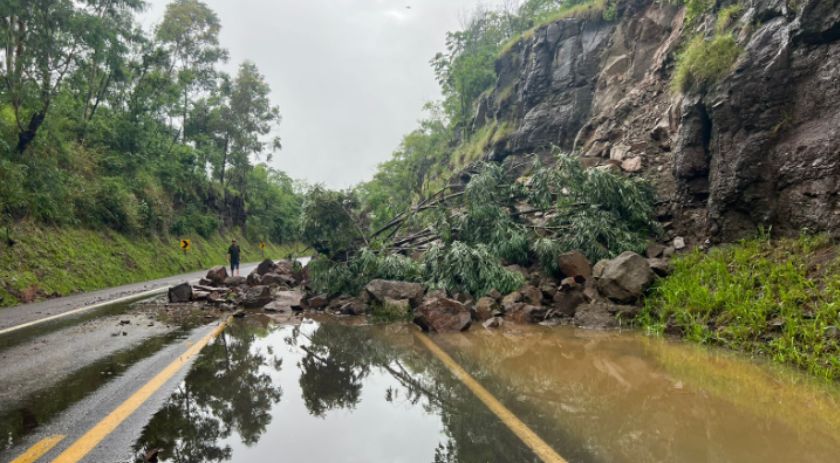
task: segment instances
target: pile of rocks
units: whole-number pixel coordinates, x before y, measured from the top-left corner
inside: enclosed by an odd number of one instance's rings
[[[666,256],[674,254],[674,249],[656,244],[648,247],[645,257],[633,252],[625,252],[613,259],[599,261],[593,266],[582,253],[575,251],[560,255],[557,260],[558,278],[547,276],[538,270],[527,270],[518,266],[508,266],[509,270],[520,272],[527,282],[516,291],[504,295],[495,290],[476,300],[465,294],[449,294],[441,290],[428,290],[423,284],[400,281],[372,280],[357,297],[343,296],[331,299],[323,295],[309,295],[303,299],[301,305],[306,309],[323,310],[346,315],[359,315],[369,312],[375,306],[388,306],[389,311],[410,315],[416,324],[428,331],[464,331],[477,322],[488,328],[498,327],[507,321],[518,323],[567,324],[590,328],[613,328],[625,324],[639,313],[643,296],[656,279],[669,273],[671,268]]]
[[[211,268],[203,279],[196,284],[183,283],[169,289],[168,296],[169,303],[202,302],[230,310],[238,308],[254,309],[261,308],[279,310],[279,306],[287,306],[294,310],[300,310],[300,296],[292,297],[289,293],[300,287],[305,278],[305,271],[290,260],[273,261],[267,258],[257,266],[247,277],[239,276],[229,276],[225,267],[219,266]]]

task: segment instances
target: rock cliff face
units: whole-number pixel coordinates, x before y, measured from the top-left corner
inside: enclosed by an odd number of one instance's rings
[[[781,233],[795,233],[802,229],[835,232],[840,229],[840,0],[740,0],[745,9],[731,30],[742,51],[734,65],[723,77],[703,92],[675,93],[670,84],[678,52],[691,36],[715,34],[715,12],[687,23],[683,8],[654,0],[630,0],[619,3],[618,20],[569,18],[550,24],[518,43],[497,61],[498,81],[495,90],[480,101],[474,125],[496,124],[499,133],[485,157],[499,161],[534,153],[545,154],[554,146],[580,154],[587,165],[617,164],[629,175],[644,175],[658,188],[660,217],[671,234],[686,234],[695,240],[727,241],[753,234],[760,225]]]

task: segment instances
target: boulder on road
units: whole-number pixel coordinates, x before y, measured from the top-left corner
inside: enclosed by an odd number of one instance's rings
[[[262,284],[262,278],[256,271],[252,271],[246,278],[246,283],[250,286],[254,286]]]
[[[276,265],[271,259],[265,259],[259,263],[256,269],[257,274],[261,276],[271,272],[275,271]]]
[[[415,311],[414,318],[414,322],[418,325],[425,331],[445,332],[450,331],[465,331],[470,327],[472,320],[471,312],[465,305],[453,299],[442,297],[435,297],[433,298],[426,298],[420,306]]]
[[[248,283],[246,277],[238,276],[229,276],[224,281],[224,285],[228,287],[235,287],[245,285]]]
[[[494,328],[500,328],[503,324],[503,318],[498,316],[493,316],[495,317],[490,318],[483,322],[483,327],[487,329]]]
[[[304,306],[311,309],[321,309],[327,306],[328,302],[329,302],[328,298],[324,295],[314,295],[307,298],[304,302]]]
[[[267,273],[263,275],[261,280],[263,285],[272,285],[276,286],[283,285],[290,287],[294,286],[295,282],[294,278],[290,275],[280,274],[271,272],[273,273]]]
[[[614,301],[626,303],[633,302],[639,299],[647,288],[652,284],[655,276],[647,260],[634,252],[628,251],[623,253],[614,259],[605,262],[603,271],[597,281],[597,288],[602,295]]]
[[[608,303],[589,303],[578,306],[574,316],[574,324],[579,327],[600,329],[617,327],[621,325],[623,321],[631,319],[635,317],[641,309],[635,306],[620,305]]]
[[[483,321],[492,317],[494,313],[498,311],[501,307],[494,298],[486,296],[478,299],[474,307],[475,318],[479,321]]]
[[[339,309],[339,313],[346,315],[360,315],[364,314],[367,310],[367,306],[361,301],[357,299],[352,299],[347,302],[341,305]]]
[[[559,291],[555,293],[551,307],[552,311],[557,314],[569,317],[574,317],[577,307],[588,301],[581,289],[574,289],[576,290],[564,291]]]
[[[668,260],[659,258],[649,258],[648,262],[651,269],[657,276],[664,277],[668,275],[672,272],[672,268],[670,263]]]
[[[573,251],[559,255],[556,259],[558,270],[566,277],[570,277],[581,276],[587,280],[592,277],[592,265],[588,259],[579,251]]]
[[[275,264],[274,272],[283,275],[293,275],[295,271],[295,267],[293,262],[289,260],[279,260]]]
[[[525,285],[519,290],[523,297],[524,301],[530,304],[535,305],[540,305],[542,301],[543,294],[541,290],[535,286],[531,285]]]
[[[266,305],[273,300],[272,292],[270,287],[264,285],[260,285],[249,288],[246,292],[244,296],[243,304],[245,308],[258,308]]]
[[[524,324],[533,323],[538,323],[544,320],[548,310],[546,307],[527,304],[522,304],[514,310],[509,316],[513,322]]]
[[[222,266],[215,266],[208,271],[205,278],[214,285],[218,286],[224,283],[228,275],[226,267]]]
[[[412,306],[415,307],[421,303],[425,292],[425,288],[422,284],[390,280],[376,279],[371,281],[366,285],[365,289],[373,299],[381,303],[385,302],[386,299],[392,299],[397,300],[404,299],[409,300]]]
[[[168,293],[168,299],[170,303],[182,303],[189,302],[192,298],[192,286],[188,283],[182,283],[173,287],[169,288]]]

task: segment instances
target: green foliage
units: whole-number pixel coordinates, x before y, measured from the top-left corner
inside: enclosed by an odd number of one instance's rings
[[[308,266],[311,279],[310,283],[315,291],[332,296],[342,294],[357,295],[364,286],[373,279],[384,279],[406,281],[423,281],[422,267],[416,262],[404,256],[392,254],[382,255],[364,247],[357,255],[345,262],[336,262],[322,256],[315,259]]]
[[[501,266],[497,256],[485,245],[481,244],[470,246],[460,241],[456,241],[447,246],[433,246],[424,256],[423,263],[427,283],[433,287],[442,288],[452,291],[462,291],[479,298],[495,288],[502,293],[509,293],[519,288],[524,282],[524,278],[521,274],[510,271]]]
[[[375,229],[381,227],[396,215],[409,207],[413,201],[417,200],[430,190],[429,181],[446,173],[451,135],[441,109],[435,105],[427,104],[426,109],[430,116],[420,122],[420,127],[405,136],[399,148],[393,154],[390,160],[380,164],[373,179],[363,184],[356,190],[363,207],[370,219],[371,227]]]
[[[135,234],[198,233],[207,238],[223,228],[243,228],[252,239],[295,239],[300,197],[285,174],[254,165],[259,158],[267,159],[281,146],[272,133],[280,118],[278,109],[269,102],[270,88],[254,63],[244,62],[232,78],[216,67],[227,59],[227,52],[219,44],[220,19],[205,3],[197,0],[176,0],[168,5],[162,22],[153,35],[144,34],[134,14],[143,8],[142,0],[36,1],[13,0],[0,4],[0,28],[4,57],[0,70],[0,214],[14,220],[29,219],[47,224],[88,227]]]
[[[199,270],[226,263],[226,251],[232,238],[239,239],[243,262],[257,262],[263,258],[255,242],[250,242],[239,232],[223,235],[215,232],[207,238],[192,233],[143,238],[111,231],[96,231],[69,226],[58,227],[42,226],[24,221],[10,227],[10,236],[17,242],[11,249],[5,245],[5,227],[0,228],[4,242],[0,243],[0,306],[10,306],[49,296],[63,296],[82,291],[88,291]],[[268,242],[265,256],[278,259],[303,251],[302,246],[279,246]],[[193,248],[185,255],[178,245],[181,238],[191,238]]]
[[[718,34],[724,33],[744,11],[744,6],[739,3],[733,3],[733,4],[723,8],[718,13],[716,24],[716,30]]]
[[[658,283],[647,303],[640,323],[652,332],[662,333],[668,325],[680,329],[686,338],[696,342],[719,345],[772,357],[775,361],[796,365],[817,375],[840,380],[840,341],[828,335],[829,326],[840,327],[840,259],[835,248],[825,236],[803,236],[798,239],[786,239],[776,242],[763,238],[748,240],[732,245],[713,249],[707,255],[697,251],[674,261],[674,274]]]
[[[686,13],[686,20],[690,23],[694,21],[701,16],[712,9],[716,4],[716,0],[676,0],[676,1],[685,5]]]
[[[641,252],[650,236],[659,232],[653,216],[654,192],[645,181],[596,169],[584,169],[576,157],[559,155],[554,166],[546,168],[538,165],[532,178],[529,196],[533,204],[539,207],[555,206],[557,213],[548,222],[549,227],[559,231],[556,237],[558,251],[580,250],[592,261],[612,257],[626,250]],[[543,246],[543,255],[549,248]],[[544,261],[549,258],[545,256],[540,261]]]
[[[363,238],[357,215],[358,203],[356,196],[351,192],[341,192],[328,190],[317,185],[305,194],[302,205],[300,223],[301,240],[319,253],[332,258],[340,258],[348,253]]]
[[[611,256],[627,250],[642,251],[649,237],[658,231],[653,218],[653,192],[644,182],[597,169],[585,170],[576,157],[559,155],[555,163],[546,167],[536,163],[528,182],[517,182],[502,166],[492,163],[477,164],[463,191],[448,195],[433,206],[419,210],[402,224],[411,234],[435,243],[429,248],[401,247],[415,240],[411,238],[398,240],[399,245],[392,246],[386,238],[370,244],[380,250],[375,253],[366,248],[354,253],[350,242],[341,242],[342,253],[332,252],[314,264],[311,271],[315,288],[328,294],[356,294],[363,285],[375,278],[422,281],[430,286],[468,293],[478,298],[493,288],[505,293],[516,289],[524,282],[520,274],[506,270],[503,265],[513,263],[528,265],[537,261],[549,272],[556,271],[557,254],[575,249],[582,250],[592,261]],[[349,231],[336,234],[345,238],[352,230],[350,217],[339,204],[340,193],[330,192],[330,204],[323,207],[328,212],[313,214],[312,223],[333,223],[324,233],[332,233],[337,227]],[[522,216],[535,212],[545,213],[544,225],[532,224]],[[421,267],[401,254],[424,250]],[[335,217],[348,223],[339,226]]]
[[[700,34],[689,41],[685,48],[679,55],[674,73],[672,84],[673,89],[678,92],[703,91],[716,82],[730,69],[740,55],[741,49],[731,34],[720,34],[707,40]]]

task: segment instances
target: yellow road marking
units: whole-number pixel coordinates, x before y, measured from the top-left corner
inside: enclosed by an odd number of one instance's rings
[[[228,318],[212,331],[190,347],[182,354],[139,389],[109,414],[66,449],[52,463],[74,463],[79,461],[83,458],[135,411],[187,363],[200,352],[203,347],[222,332],[231,318]]]
[[[427,336],[416,330],[415,335],[466,387],[518,437],[545,463],[567,463],[557,452],[500,402],[453,359]]]
[[[137,293],[131,295],[86,306],[61,313],[18,325],[3,329],[0,329],[0,335],[16,331],[25,328],[64,317],[118,303],[131,301],[158,294],[165,292],[168,288],[168,286]]]
[[[51,449],[65,437],[64,435],[53,435],[43,439],[31,447],[25,452],[12,461],[11,463],[32,463],[36,461]]]

